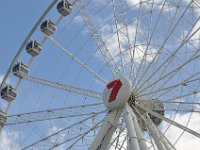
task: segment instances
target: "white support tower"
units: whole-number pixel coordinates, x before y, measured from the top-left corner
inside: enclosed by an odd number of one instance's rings
[[[128,143],[130,150],[140,150],[140,145],[139,147],[138,139],[136,134],[136,130],[134,126],[130,110],[129,111],[128,106],[125,106],[123,113],[125,119],[126,125],[128,132]]]
[[[143,133],[144,135],[143,130],[142,132],[140,125],[139,127],[138,119],[131,107],[128,105],[127,104],[127,109],[128,109],[132,117],[133,123],[136,133],[138,140],[139,145],[141,150],[148,150],[147,144],[146,143],[146,139],[145,141],[144,137]]]
[[[94,140],[91,145],[90,144],[89,150],[101,149],[101,146],[105,147],[109,147],[108,146],[110,142],[111,141],[106,141],[106,140],[110,140],[112,136],[113,133],[117,127],[118,121],[121,114],[121,110],[115,110],[111,112],[110,113],[105,120],[102,126]],[[104,139],[106,142],[107,143],[104,143]]]
[[[153,125],[153,124],[150,123],[150,121],[148,121],[148,117],[146,115],[145,119],[146,119],[148,124],[147,125],[148,130],[151,135],[153,138],[155,142],[158,149],[161,150],[167,150],[162,142],[161,138],[157,132],[156,131]]]

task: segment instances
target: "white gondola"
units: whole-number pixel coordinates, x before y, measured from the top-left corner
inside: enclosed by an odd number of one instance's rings
[[[161,101],[157,100],[154,101],[156,101],[151,107],[151,109],[155,112],[156,112],[161,115],[164,116],[164,105]],[[157,117],[150,114],[149,113],[150,117],[156,126],[161,125],[159,124],[163,121],[161,119]]]
[[[62,0],[62,1],[58,3],[57,8],[58,12],[63,16],[66,16],[70,14],[72,10],[72,5],[66,0]]]
[[[141,105],[148,108],[157,113],[163,116],[164,116],[164,106],[163,102],[156,99],[152,99],[154,100],[151,102],[142,103],[139,105]],[[161,124],[162,120],[159,118],[153,115],[149,114],[149,116],[154,124],[157,126],[159,126]],[[141,119],[137,122],[139,122],[139,124],[143,131],[147,131],[146,126],[143,120]],[[141,109],[141,113],[143,112]]]
[[[36,55],[40,55],[39,54],[42,49],[41,45],[36,41],[35,40],[31,40],[26,46],[26,50],[28,54],[29,54],[33,57],[38,56]]]
[[[6,113],[1,110],[0,111],[0,126],[3,127],[6,122]]]
[[[23,78],[23,76],[28,74],[29,68],[28,70],[28,66],[21,62],[18,62],[13,68],[13,74],[18,77],[21,78]]]
[[[40,28],[43,33],[49,36],[55,33],[56,29],[57,29],[56,26],[51,20],[48,19],[46,20],[41,24]]]
[[[1,95],[2,99],[3,99],[9,102],[13,101],[16,97],[17,96],[17,92],[16,89],[15,89],[10,85],[6,85],[1,91]]]

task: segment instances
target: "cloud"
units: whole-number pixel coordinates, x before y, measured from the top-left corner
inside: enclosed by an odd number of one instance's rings
[[[191,115],[191,113],[188,113],[184,114],[177,114],[174,121],[175,121],[185,126],[189,120],[187,120],[191,117],[191,119],[188,125],[188,129],[189,128],[199,133],[200,133],[200,125],[199,127],[200,121],[200,114],[198,113],[194,113]],[[193,147],[192,149],[195,150],[199,150],[200,143],[199,142],[199,138],[196,137],[185,131],[175,146],[177,148],[175,149],[186,150],[191,149],[191,147],[191,146]],[[176,127],[172,125],[171,125],[169,129],[168,129],[166,133],[166,137],[173,143],[176,141],[181,134],[183,130]],[[164,123],[164,126],[168,125]]]
[[[66,138],[66,134],[60,133],[59,133],[55,135],[50,138],[51,143],[55,144],[54,145],[64,142],[65,138]],[[54,126],[49,129],[47,134],[48,136],[60,131],[62,128],[55,126]],[[60,150],[64,150],[65,149],[64,145],[60,145],[62,146],[58,146],[60,147],[56,149]]]
[[[113,134],[111,142],[112,141],[114,140],[116,141],[113,143],[113,144],[110,148],[110,150],[115,150],[116,148],[115,147],[118,142],[118,147],[121,147],[123,143],[123,148],[127,147],[127,139],[126,141],[128,134],[127,136],[127,131],[125,129],[122,131],[121,132],[119,128],[118,127],[114,133]],[[116,139],[119,135],[119,131],[120,133],[120,138],[117,140],[114,139]]]
[[[3,80],[5,75],[4,74],[0,74],[0,84]],[[11,82],[9,78],[8,78],[6,82],[7,84],[11,84],[9,83]]]
[[[12,150],[10,149],[14,150],[18,150],[20,149],[18,143],[17,145],[18,141],[17,140],[19,139],[19,135],[16,131],[14,132],[4,131],[6,130],[2,129],[1,134],[0,149],[1,150]]]
[[[76,16],[74,19],[75,23],[83,23],[84,22],[83,18],[79,15],[80,16]]]
[[[109,52],[114,60],[115,64],[117,64],[119,68],[123,60],[123,64],[127,64],[126,65],[131,63],[132,58],[134,58],[134,61],[138,64],[140,64],[146,52],[145,62],[148,63],[152,61],[155,56],[157,52],[157,49],[151,46],[147,47],[149,48],[147,49],[146,45],[141,43],[137,41],[134,46],[134,42],[136,34],[136,24],[135,22],[128,25],[129,39],[130,45],[126,44],[128,43],[128,40],[122,33],[118,32],[120,34],[117,34],[115,25],[108,24],[104,26],[101,30],[102,39],[104,40]],[[137,28],[137,32],[138,34],[142,34],[144,32],[139,28]],[[102,57],[99,52],[95,55],[98,57]],[[121,27],[124,27],[120,24],[118,24],[118,29],[121,29]],[[120,46],[119,44],[119,38],[120,39]],[[126,66],[127,68],[129,67],[127,66]],[[134,50],[134,54],[133,52]]]
[[[153,4],[153,9],[155,10],[159,10],[163,8],[163,11],[167,13],[170,10],[170,11],[175,10],[176,6],[175,2],[176,3],[179,3],[172,0],[170,0],[166,1],[164,6],[163,7],[164,1],[162,0],[153,0],[155,1],[149,0],[127,0],[127,4],[131,7],[136,8],[143,7],[141,8],[149,10],[152,9],[152,2]],[[171,4],[169,9],[169,6],[167,5]]]
[[[140,2],[142,1],[140,0],[127,0],[127,4],[131,6],[135,6],[139,7]]]
[[[190,41],[197,49],[199,45],[200,33],[200,28],[199,30],[200,25],[200,21],[198,21],[193,28],[191,34],[189,35],[195,34],[190,38],[189,42]],[[198,16],[199,17],[200,17],[199,13]]]
[[[0,83],[3,81],[4,75],[0,75]]]
[[[199,48],[200,30],[198,28],[200,27],[200,23],[199,19],[198,21],[195,25],[195,22],[200,16],[199,6],[198,5],[200,4],[196,4],[199,2],[194,1],[191,6],[189,10],[188,9],[188,14],[192,15],[192,17],[190,16],[188,16],[192,18],[191,20],[189,19],[184,22],[187,24],[189,20],[190,22],[189,28],[186,24],[185,27],[185,28],[182,32],[184,33],[181,38],[182,39],[184,39],[186,34],[187,35],[190,31],[192,27],[193,28],[191,32],[188,37],[192,35],[193,33],[194,35],[190,38],[189,42],[197,49]],[[190,5],[188,4],[192,1],[190,0],[183,0],[183,3],[185,3],[185,5]],[[193,26],[194,24],[194,27],[191,26]]]

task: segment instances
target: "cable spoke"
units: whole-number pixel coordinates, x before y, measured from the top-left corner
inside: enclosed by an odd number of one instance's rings
[[[96,129],[103,121],[104,120],[100,121],[87,131],[81,134],[67,140],[65,140],[65,141],[58,144],[48,149],[49,150],[51,150],[64,144],[77,138],[79,138],[69,146],[68,145],[68,149],[67,147],[66,150],[70,149],[78,142],[84,137],[92,131]]]
[[[179,86],[187,85],[189,83],[200,81],[200,77],[198,78],[197,78],[190,80],[187,79],[183,81],[180,83],[175,84],[171,86],[164,88],[158,88],[157,90],[149,92],[150,93],[145,93],[140,95],[139,97],[143,97],[144,96],[153,94],[158,93],[163,91],[172,90]]]
[[[169,80],[166,80],[168,81],[163,84],[166,84],[170,79],[172,79],[173,76],[175,76],[178,71],[182,70],[183,67],[195,60],[199,58],[200,57],[200,53],[199,55],[196,55],[200,52],[198,51],[194,54],[187,60],[182,64],[176,68],[165,75],[161,77],[157,80],[151,84],[147,87],[143,89],[142,89],[138,92],[144,91],[150,87],[157,83],[163,79],[171,75],[172,75],[172,77],[169,78]]]
[[[102,105],[102,103],[96,103],[98,104],[83,105],[79,106],[61,107],[63,108],[50,109],[41,111],[24,113],[22,114],[18,114],[7,116],[7,123],[4,125],[14,125],[19,124],[36,122],[41,121],[58,119],[69,118],[84,116],[89,116],[93,114],[100,113],[92,111],[98,106]],[[83,108],[87,108],[87,107],[91,108],[86,112],[87,111]],[[81,107],[81,112],[80,110]],[[85,112],[82,111],[84,110]]]
[[[125,9],[125,4],[124,0],[112,0],[113,9],[114,13],[115,22],[116,30],[118,41],[119,48],[120,52],[119,52],[120,54],[123,72],[124,74],[125,72],[126,65],[125,64],[126,60],[125,55],[126,57],[126,53],[130,53],[129,54],[132,61],[133,59],[130,47],[130,41],[128,29],[128,21],[126,15],[127,15]],[[135,63],[135,62],[136,61],[132,62]],[[128,59],[129,61],[129,58]]]
[[[44,85],[58,89],[63,90],[70,92],[71,92],[83,95],[88,96],[95,98],[100,99],[102,98],[102,94],[100,93],[89,90],[82,89],[80,88],[74,87],[67,85],[55,82],[42,79],[34,77],[28,76],[24,76],[23,78],[30,81]]]
[[[88,12],[85,7],[82,1],[83,0],[77,0],[77,4],[81,13],[82,16],[87,25],[89,30],[90,30],[91,33],[94,38],[97,45],[102,54],[102,55],[106,61],[112,72],[115,77],[119,72],[120,74],[120,71],[118,67],[115,63],[113,58],[112,57],[112,56],[109,51],[105,43],[104,41],[103,43],[102,36],[101,38],[100,34],[95,26],[93,21],[91,17],[89,16]]]
[[[169,31],[163,42],[158,51],[151,62],[150,62],[148,66],[140,78],[139,83],[137,85],[139,85],[142,80],[144,77],[144,76],[147,72],[156,59],[159,59],[156,57],[159,57],[161,53],[162,52],[164,47],[166,43],[169,39],[170,37],[173,33],[180,21],[189,8],[192,3],[192,0],[188,5],[187,7],[179,18],[178,20],[173,27],[172,29],[172,27],[173,23],[171,22],[170,26]],[[155,71],[154,70],[154,74],[150,75],[150,77],[145,80],[144,80],[143,84],[138,87],[138,86],[135,87],[135,89],[139,90],[143,85],[145,83],[155,74],[156,74],[156,71],[160,70],[158,69]],[[159,68],[160,68],[172,57],[168,57],[168,59],[163,63],[162,64]],[[171,56],[175,55],[177,52],[175,51]],[[183,41],[181,45],[183,45],[184,41]],[[180,50],[181,46],[180,47],[178,50]],[[171,32],[170,30],[171,28]]]
[[[154,111],[153,111],[146,107],[141,106],[143,105],[137,104],[137,108],[138,107],[153,115],[154,116],[158,117],[158,118],[171,124],[185,131],[186,131],[191,134],[199,138],[200,138],[200,133],[198,133],[195,131],[176,122],[165,117]]]
[[[93,115],[84,119],[80,121],[70,125],[54,133],[39,140],[21,149],[24,150],[36,145],[37,144],[42,142],[60,133],[68,129],[72,128],[72,127],[77,125],[90,119],[98,115],[98,114],[97,114]],[[102,110],[99,114],[105,112],[103,111]]]
[[[56,40],[49,36],[45,36],[49,39],[56,45],[60,48],[69,56],[83,67],[87,70],[93,75],[101,81],[106,84],[108,82],[106,81],[96,73],[84,63],[79,59],[71,53],[63,46],[58,42]]]
[[[177,101],[162,101],[162,103],[170,104],[174,104],[187,105],[200,105],[200,103],[196,102],[191,102],[179,101],[181,102]],[[151,100],[138,100],[138,99],[136,100],[140,103],[153,103],[151,102],[155,103],[159,103],[159,101]]]
[[[171,60],[171,57],[172,59],[175,54],[176,56],[176,53],[180,50],[182,46],[186,44],[189,39],[200,30],[200,27],[191,34],[193,35],[190,35],[193,30],[193,27],[196,25],[194,25],[190,31],[187,35],[186,37],[182,42],[180,46],[167,58],[168,59],[164,61],[156,70],[149,78],[144,81],[144,83],[151,79],[156,73],[157,72],[162,68],[165,63]],[[200,55],[194,56],[200,52],[198,51],[197,50],[195,54],[194,54],[180,66],[177,68],[173,70],[164,76],[160,78],[152,84],[152,85],[158,82],[162,79],[163,79],[168,76],[177,71],[178,70],[182,69],[182,67],[186,65],[196,59],[199,58]],[[136,90],[140,90],[140,88],[145,84],[143,84]],[[200,20],[200,16],[196,22],[196,23]],[[189,37],[188,39],[187,37],[188,35]]]
[[[151,43],[151,41],[156,30],[156,28],[158,24],[162,14],[164,7],[165,2],[166,4],[166,0],[164,2],[164,4],[163,4],[157,19],[155,25],[151,34],[151,37],[148,33],[148,36],[147,45],[143,56],[138,68],[136,76],[134,80],[135,81],[137,81],[138,76],[141,69],[142,65],[146,59],[146,55],[148,50]],[[143,76],[142,76],[137,84],[138,85],[139,85],[141,80],[143,79]],[[143,75],[145,74],[147,70],[146,70]],[[138,86],[134,87],[137,88],[137,87]],[[153,9],[153,6],[152,7]],[[150,28],[149,29],[150,31]],[[134,48],[135,50],[135,47]],[[135,85],[135,82],[134,83]]]

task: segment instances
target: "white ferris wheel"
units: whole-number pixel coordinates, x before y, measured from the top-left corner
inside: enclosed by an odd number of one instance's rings
[[[2,150],[69,150],[183,150],[192,148],[193,150],[200,145],[200,57],[200,0],[85,0],[53,0],[41,16],[23,42],[9,67],[1,84],[0,129],[0,145],[5,145]],[[6,147],[5,138],[9,139],[10,143]]]

